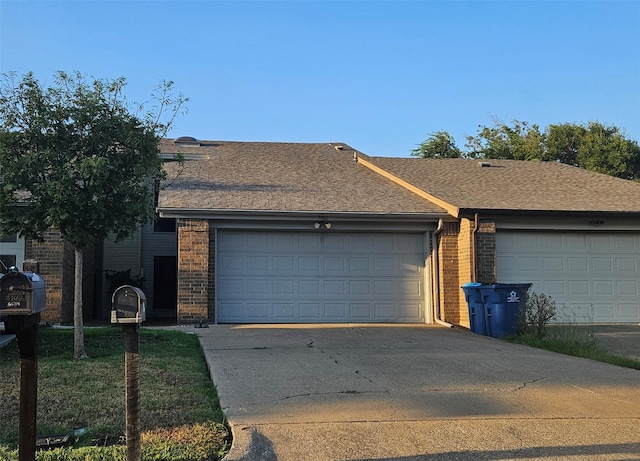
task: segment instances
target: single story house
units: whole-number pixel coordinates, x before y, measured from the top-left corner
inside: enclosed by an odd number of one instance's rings
[[[468,311],[460,286],[467,282],[532,282],[534,290],[551,295],[559,307],[558,320],[601,323],[640,322],[640,184],[557,163],[495,160],[392,158],[367,156],[342,143],[307,144],[200,141],[190,138],[163,141],[160,148],[165,155],[182,154],[188,159],[183,166],[166,164],[171,180],[158,195],[158,216],[177,221],[177,320],[183,322],[204,320],[229,323],[372,322],[433,322],[439,320],[469,326]]]
[[[202,141],[187,137],[161,140],[161,153],[168,161],[181,153],[185,163],[167,162],[168,180],[159,191],[157,209],[160,219],[121,244],[108,241],[98,247],[96,265],[101,273],[127,273],[141,281],[147,298],[147,318],[170,317],[181,323],[286,323],[377,322],[428,323],[444,321],[469,327],[467,306],[460,286],[467,282],[533,282],[533,290],[551,295],[559,307],[558,321],[605,323],[640,322],[640,184],[557,163],[498,160],[436,159],[370,157],[343,143],[293,143]],[[107,280],[98,276],[95,316],[107,319],[109,297]],[[34,257],[28,244],[24,257]],[[56,304],[50,316],[60,311]]]

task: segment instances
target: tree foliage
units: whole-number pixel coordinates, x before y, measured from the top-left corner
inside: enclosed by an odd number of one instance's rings
[[[75,247],[74,323],[76,330],[76,359],[85,357],[82,330],[82,252],[91,243],[113,234],[118,240],[129,236],[141,225],[155,219],[154,188],[165,176],[158,150],[159,139],[164,135],[186,100],[182,95],[172,96],[173,82],[162,82],[152,95],[157,102],[150,112],[140,114],[144,107],[131,108],[124,94],[126,83],[123,77],[113,80],[88,79],[80,73],[57,72],[53,86],[45,87],[30,72],[18,81],[14,73],[3,74],[0,83],[0,233],[16,233],[40,241],[50,227],[59,230],[63,238]]]
[[[622,130],[615,126],[594,122],[583,124],[566,123],[549,125],[542,131],[538,125],[516,120],[509,124],[497,121],[491,126],[479,126],[476,135],[467,137],[464,151],[457,147],[453,138],[445,131],[439,131],[433,134],[417,148],[411,151],[411,155],[428,158],[459,157],[468,158],[555,161],[629,180],[640,180],[640,147],[637,141],[628,139]]]
[[[154,219],[153,195],[149,188],[165,177],[158,153],[158,140],[167,127],[152,113],[139,117],[129,107],[123,93],[126,83],[124,79],[87,81],[82,75],[59,72],[52,87],[45,88],[30,73],[18,82],[13,74],[4,74],[0,89],[0,169],[3,181],[0,187],[0,230],[7,233],[16,232],[38,240],[49,227],[59,229],[63,237],[78,249],[84,248],[93,241],[103,239],[112,233],[119,239],[128,236],[140,225]],[[171,104],[174,111],[184,102],[184,98],[167,98],[172,83],[163,83],[164,105]]]
[[[424,158],[458,158],[462,157],[463,152],[455,145],[455,141],[449,133],[445,131],[438,131],[429,135],[427,139],[411,152],[412,157],[413,156]]]

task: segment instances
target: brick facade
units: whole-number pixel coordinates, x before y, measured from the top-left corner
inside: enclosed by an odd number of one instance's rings
[[[468,310],[461,287],[465,282],[476,281],[486,284],[496,283],[496,227],[493,221],[480,221],[474,240],[474,220],[462,217],[458,222],[446,222],[438,238],[439,294],[440,318],[448,322],[469,327]],[[178,288],[177,323],[215,322],[215,230],[211,229],[207,220],[191,219],[180,219],[178,223]],[[65,242],[58,231],[50,231],[45,234],[43,243],[27,240],[25,257],[40,261],[40,272],[47,284],[47,308],[41,316],[44,322],[72,324],[73,317],[74,248],[69,243]],[[93,246],[85,250],[84,296],[83,305],[86,319],[94,318],[95,264],[95,252]],[[476,251],[475,271],[478,277],[474,277],[474,264],[472,253],[474,246]]]
[[[485,284],[491,284],[495,283],[497,278],[496,267],[496,229],[495,222],[491,221],[480,221],[479,227],[476,234],[477,272],[477,282]]]
[[[40,273],[46,282],[46,309],[41,315],[42,321],[52,323],[73,324],[74,280],[75,255],[73,246],[64,240],[59,231],[49,230],[44,234],[42,242],[27,240],[25,246],[25,258],[39,261]],[[92,244],[84,250],[83,277],[83,311],[85,320],[94,318],[95,266],[95,248]]]
[[[213,314],[209,312],[208,306],[212,295],[209,281],[212,277],[214,271],[209,269],[211,260],[210,255],[210,234],[208,221],[195,219],[179,219],[178,224],[178,280],[177,319],[178,323],[196,323],[210,320]]]
[[[440,318],[451,323],[460,323],[459,310],[456,306],[460,303],[461,296],[459,292],[459,266],[457,262],[458,254],[458,237],[460,226],[459,222],[450,222],[444,224],[442,231],[439,236],[438,263],[440,273],[439,280],[439,292]]]
[[[461,218],[459,222],[445,223],[442,231],[439,236],[439,290],[440,318],[451,323],[469,327],[468,307],[461,289],[462,284],[474,281],[487,284],[495,282],[496,274],[496,262],[495,223],[490,221],[481,221],[474,237],[474,229],[475,221],[468,218]],[[474,269],[474,246],[476,256]]]
[[[59,232],[51,230],[45,233],[43,242],[39,242],[31,240],[26,240],[25,251],[25,257],[28,259],[36,259],[39,263],[40,269],[40,273],[45,281],[46,287],[46,309],[41,315],[42,321],[49,322],[61,322],[63,308],[64,254],[65,244]],[[71,294],[73,297],[73,285]]]

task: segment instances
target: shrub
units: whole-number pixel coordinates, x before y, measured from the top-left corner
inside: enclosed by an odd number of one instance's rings
[[[524,310],[520,313],[519,322],[519,333],[522,335],[533,335],[536,339],[541,339],[545,337],[547,333],[547,324],[556,316],[556,303],[550,296],[530,290],[527,294]]]

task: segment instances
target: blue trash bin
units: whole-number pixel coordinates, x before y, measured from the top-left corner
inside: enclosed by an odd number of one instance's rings
[[[518,316],[525,306],[527,290],[533,285],[530,283],[508,284],[500,283],[489,285],[483,285],[480,290],[485,310],[487,335],[498,338],[511,335],[516,335],[518,331]]]
[[[481,283],[470,282],[465,284],[461,287],[464,292],[466,301],[468,305],[470,325],[470,331],[483,335],[487,335],[486,320],[485,308],[481,292]]]

